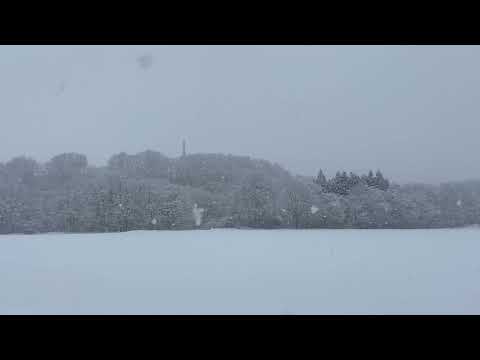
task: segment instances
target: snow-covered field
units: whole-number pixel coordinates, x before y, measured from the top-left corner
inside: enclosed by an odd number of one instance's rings
[[[446,230],[235,230],[134,232],[109,234],[84,234],[8,235],[0,236],[0,314],[461,314],[480,314],[480,229]]]

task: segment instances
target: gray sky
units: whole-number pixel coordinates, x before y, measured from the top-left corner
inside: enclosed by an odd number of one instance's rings
[[[476,46],[0,46],[0,162],[18,155],[28,155],[44,162],[58,153],[75,151],[86,154],[91,164],[104,164],[111,155],[122,151],[133,153],[149,149],[160,151],[171,157],[181,154],[181,139],[187,139],[187,152],[220,152],[264,158],[278,163],[295,173],[313,176],[321,166],[329,177],[339,170],[362,172],[380,167],[386,176],[398,182],[418,181],[431,182],[480,178],[480,47]]]

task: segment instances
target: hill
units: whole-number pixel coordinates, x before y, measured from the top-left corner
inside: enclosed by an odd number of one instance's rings
[[[439,185],[413,184],[399,186],[386,179],[380,171],[363,175],[341,172],[327,180],[320,170],[316,177],[294,176],[277,164],[244,156],[217,154],[192,154],[172,159],[159,152],[148,150],[137,154],[120,153],[112,156],[105,167],[91,167],[83,154],[69,153],[57,155],[44,165],[30,158],[18,157],[0,165],[0,233],[75,232],[102,232],[157,229],[201,229],[225,227],[271,228],[429,228],[466,226],[480,223],[480,180]]]

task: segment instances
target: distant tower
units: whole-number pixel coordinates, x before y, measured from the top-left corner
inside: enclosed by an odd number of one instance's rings
[[[182,142],[182,157],[185,157],[186,155],[186,142],[184,139]]]

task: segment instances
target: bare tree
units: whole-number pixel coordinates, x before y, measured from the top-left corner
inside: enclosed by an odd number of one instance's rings
[[[287,211],[296,229],[298,229],[304,220],[309,214],[310,209],[311,205],[309,190],[304,184],[297,182],[292,182],[288,187],[286,191],[287,201]]]

